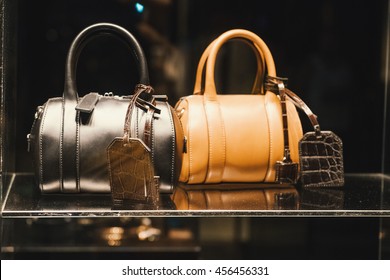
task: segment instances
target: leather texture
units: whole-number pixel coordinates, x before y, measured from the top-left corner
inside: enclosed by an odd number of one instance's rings
[[[305,187],[338,187],[344,185],[344,170],[342,140],[331,131],[321,131],[316,115],[311,110],[300,97],[286,87],[283,92],[293,103],[307,115],[315,131],[306,133],[300,141],[299,143],[300,177],[301,184]],[[282,79],[268,76],[265,85],[266,89],[274,92],[278,92],[277,84],[273,81]],[[288,79],[283,79],[285,83]]]
[[[110,189],[107,162],[106,149],[113,139],[123,134],[123,130],[126,112],[131,96],[114,96],[91,93],[80,100],[75,83],[77,60],[83,46],[94,37],[109,34],[119,38],[129,46],[133,55],[137,58],[138,63],[137,67],[140,73],[140,82],[148,85],[149,79],[146,61],[142,50],[135,38],[127,31],[119,26],[107,23],[101,23],[89,27],[82,31],[72,43],[67,58],[65,74],[65,85],[63,97],[51,98],[43,105],[38,108],[30,135],[29,140],[32,152],[36,177],[40,188],[43,193],[109,193]],[[173,109],[169,104],[166,96],[153,95],[143,93],[140,97],[155,105],[160,112],[158,118],[153,118],[152,141],[151,150],[157,176],[161,174],[160,183],[160,192],[171,193],[180,173],[183,139],[182,128],[180,122]],[[132,117],[134,136],[144,141],[145,136],[144,131],[147,113],[138,107]]]
[[[275,164],[284,158],[283,125],[281,103],[277,95],[268,90],[263,94],[235,94],[223,95],[217,94],[214,79],[215,60],[220,47],[227,41],[234,38],[241,38],[251,41],[265,59],[268,75],[276,76],[274,61],[268,48],[258,36],[248,30],[236,29],[224,33],[212,43],[207,60],[204,87],[204,91],[181,99],[175,106],[182,122],[185,138],[187,142],[187,153],[183,153],[183,163],[179,181],[191,184],[215,183],[228,182],[275,182],[276,176]],[[289,130],[288,134],[292,161],[298,162],[298,142],[302,136],[302,129],[300,120],[294,104],[288,100],[286,104]],[[202,73],[198,67],[198,75]],[[196,80],[202,80],[198,76]]]
[[[155,178],[152,157],[152,153],[148,146],[151,146],[152,140],[152,130],[153,124],[152,120],[157,109],[152,106],[146,106],[137,102],[140,94],[144,92],[150,94],[154,90],[149,86],[141,85],[137,85],[134,93],[129,103],[126,114],[123,133],[123,137],[119,137],[113,140],[107,149],[109,177],[110,177],[110,185],[113,205],[149,205],[149,208],[157,209],[159,198],[158,184],[155,183]],[[131,120],[137,105],[137,104],[147,111],[147,117],[144,131],[146,144],[141,139],[132,137]]]
[[[343,143],[340,137],[330,131],[321,131],[316,115],[311,110],[300,97],[286,87],[283,92],[293,103],[307,115],[315,131],[306,133],[299,142],[300,177],[301,185],[305,187],[339,187],[344,185]],[[271,91],[278,92],[277,84],[273,81],[282,79],[268,76],[265,85],[266,89]],[[283,79],[285,83],[288,79]]]
[[[284,153],[283,160],[276,162],[276,177],[275,181],[279,183],[287,183],[294,184],[297,182],[298,174],[298,163],[292,161],[290,154],[290,147],[288,133],[289,129],[288,128],[288,119],[286,105],[286,101],[285,86],[283,81],[276,79],[275,82],[277,83],[280,99],[282,111],[283,131]]]
[[[114,205],[123,204],[127,202],[130,204],[137,204],[139,203],[157,206],[158,202],[158,189],[154,182],[154,170],[151,157],[151,151],[140,139],[132,138],[125,145],[123,138],[117,138],[112,142],[108,148],[108,159],[110,174],[111,195]]]
[[[171,198],[176,206],[176,210],[266,210],[294,210],[299,208],[299,194],[294,186],[285,184],[277,185],[236,184],[222,184],[210,185],[213,187],[205,187],[205,185],[187,185],[179,184]]]
[[[305,134],[299,144],[301,172],[301,182],[304,187],[338,187],[344,185],[343,149],[341,139],[331,131],[321,131],[319,136],[314,132],[309,132]]]

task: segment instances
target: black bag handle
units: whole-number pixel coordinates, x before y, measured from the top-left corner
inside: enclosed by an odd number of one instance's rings
[[[73,41],[68,52],[65,69],[65,77],[64,96],[65,100],[78,100],[78,95],[76,83],[76,72],[78,59],[81,52],[85,45],[93,38],[103,35],[112,35],[125,43],[131,50],[138,63],[138,70],[140,74],[140,84],[149,85],[149,76],[147,62],[143,51],[139,43],[132,34],[125,29],[117,25],[109,23],[99,23],[90,26],[81,31]]]
[[[131,33],[119,26],[109,23],[100,23],[89,26],[78,34],[72,43],[69,50],[65,67],[65,83],[63,97],[62,116],[60,146],[60,180],[62,192],[80,192],[79,149],[80,142],[79,125],[79,112],[75,109],[78,103],[78,96],[76,84],[76,69],[79,56],[85,44],[95,37],[103,35],[112,35],[118,38],[129,46],[138,63],[138,68],[140,75],[140,83],[149,86],[149,77],[147,63],[143,51],[138,42]],[[76,191],[74,187],[76,184]]]

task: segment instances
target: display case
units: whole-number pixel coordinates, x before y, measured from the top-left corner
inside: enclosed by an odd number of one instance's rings
[[[389,105],[390,7],[390,1],[315,1],[275,1],[271,3],[211,1],[200,0],[132,1],[12,1],[2,0],[1,5],[1,135],[1,244],[2,258],[107,258],[112,254],[117,258],[259,258],[390,258],[390,158]],[[96,22],[113,22],[131,31],[142,43],[149,63],[151,79],[156,91],[167,94],[172,107],[180,97],[192,94],[197,63],[203,51],[212,40],[230,28],[247,28],[266,40],[274,56],[278,74],[289,78],[289,87],[299,94],[319,117],[322,127],[336,132],[344,141],[345,186],[340,188],[304,188],[300,186],[288,186],[289,192],[282,195],[278,186],[257,186],[265,192],[277,191],[273,204],[256,205],[250,209],[181,210],[163,206],[156,210],[113,209],[109,195],[42,195],[35,184],[31,160],[26,148],[26,136],[29,132],[36,107],[52,97],[62,95],[65,59],[68,48],[75,35],[85,27]],[[85,49],[80,59],[77,79],[80,92],[109,90],[124,95],[137,79],[125,49],[111,41],[101,40]],[[252,53],[234,41],[225,47],[217,62],[217,86],[224,92],[241,92],[251,87],[255,71]],[[139,233],[150,234],[150,238],[141,238]],[[303,129],[308,129],[310,123],[303,121]],[[218,253],[225,247],[227,254]],[[285,241],[292,233],[293,240]],[[336,253],[338,248],[345,253]]]

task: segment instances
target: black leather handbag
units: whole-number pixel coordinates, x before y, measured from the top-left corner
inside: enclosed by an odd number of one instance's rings
[[[62,97],[51,98],[42,106],[38,107],[28,140],[34,163],[35,173],[41,192],[46,193],[110,193],[110,187],[107,148],[114,138],[123,135],[123,131],[126,113],[131,96],[124,96],[102,95],[95,93],[90,93],[80,98],[75,84],[77,63],[79,55],[85,44],[95,37],[103,35],[112,35],[118,38],[128,46],[137,61],[137,65],[140,76],[140,84],[149,85],[149,79],[147,63],[142,49],[133,35],[121,27],[107,23],[100,23],[91,26],[81,31],[71,44],[66,60],[64,93]],[[142,140],[146,137],[144,130],[148,112],[142,109],[150,105],[155,108],[152,122],[150,147],[156,176],[160,177],[159,191],[163,193],[171,193],[180,173],[181,159],[183,147],[183,134],[181,124],[173,109],[169,104],[166,96],[149,94],[140,97],[139,102],[143,102],[145,106],[138,106],[131,119],[132,135]]]

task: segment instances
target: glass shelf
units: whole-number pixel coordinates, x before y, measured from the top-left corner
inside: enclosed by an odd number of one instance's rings
[[[313,188],[307,189],[299,187],[295,188],[291,186],[297,195],[296,204],[285,207],[281,205],[268,205],[266,210],[261,204],[256,210],[174,210],[167,204],[162,204],[159,210],[142,210],[112,209],[110,195],[41,195],[35,186],[33,175],[28,173],[13,173],[4,178],[9,184],[2,210],[2,218],[56,217],[141,217],[145,216],[154,217],[168,216],[173,217],[232,216],[272,216],[276,217],[289,216],[305,216],[309,217],[324,216],[371,217],[375,216],[390,217],[390,178],[381,174],[346,174],[346,185],[342,188]]]
[[[6,219],[4,223],[8,229],[5,233],[5,238],[1,248],[2,255],[5,259],[10,258],[17,258],[27,259],[39,257],[54,256],[60,258],[73,259],[82,256],[89,258],[104,257],[115,255],[133,259],[141,255],[149,258],[153,256],[191,256],[196,258],[201,249],[189,225],[184,223],[169,224],[160,219],[154,218],[109,218],[80,218],[76,219],[64,218],[52,218],[38,219],[34,218],[18,219]]]

